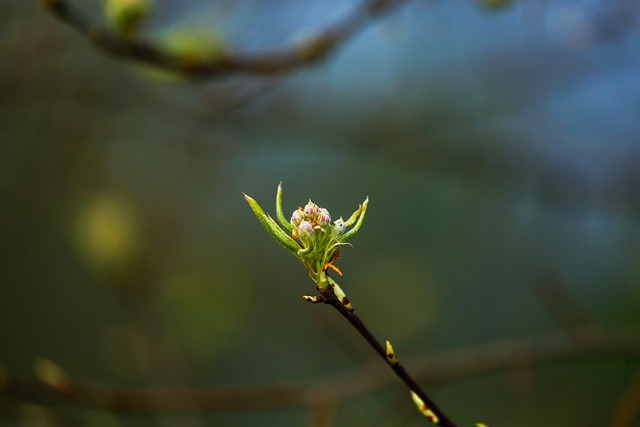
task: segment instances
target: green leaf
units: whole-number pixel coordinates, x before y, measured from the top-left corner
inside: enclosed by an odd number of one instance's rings
[[[296,241],[282,230],[274,220],[270,216],[266,214],[255,200],[249,196],[243,193],[244,196],[254,213],[263,226],[272,237],[286,249],[291,253],[298,258],[297,252],[301,248]]]
[[[347,220],[346,224],[350,225],[357,219],[355,226],[343,234],[339,239],[340,242],[345,242],[356,235],[359,230],[363,224],[369,200],[368,197],[366,199],[357,211]]]
[[[286,219],[283,213],[282,204],[282,182],[280,182],[278,186],[277,192],[276,203],[276,215],[278,220],[284,229],[291,233],[294,227]]]

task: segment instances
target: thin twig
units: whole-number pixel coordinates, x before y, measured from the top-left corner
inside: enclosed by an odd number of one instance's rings
[[[342,316],[346,318],[349,322],[392,369],[397,376],[408,386],[410,390],[417,394],[428,407],[436,416],[438,421],[437,424],[444,427],[455,427],[455,425],[435,403],[429,397],[399,362],[391,363],[388,359],[386,350],[367,328],[353,309],[349,309],[333,295],[323,301],[334,307]]]
[[[226,76],[235,74],[271,75],[285,73],[326,58],[368,23],[371,19],[380,17],[389,12],[407,0],[364,0],[347,15],[302,41],[292,43],[283,47],[251,53],[241,52],[227,52],[208,59],[184,58],[166,51],[161,47],[148,40],[123,38],[104,26],[102,22],[96,22],[64,0],[41,0],[44,6],[57,18],[86,37],[99,49],[115,57],[153,65],[198,80]]]

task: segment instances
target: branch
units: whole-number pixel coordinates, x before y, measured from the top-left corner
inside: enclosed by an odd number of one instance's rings
[[[455,425],[422,389],[400,363],[399,363],[395,354],[389,354],[387,350],[380,344],[368,329],[354,310],[346,307],[333,293],[330,298],[325,299],[324,302],[334,307],[341,315],[347,319],[350,323],[382,358],[384,359],[398,377],[407,385],[409,389],[419,397],[422,401],[421,405],[427,404],[424,410],[432,423],[445,427],[455,427]]]
[[[331,395],[337,402],[392,386],[396,381],[389,371],[379,371],[379,361],[375,360],[359,368],[315,382],[293,382],[254,387],[227,387],[219,386],[185,387],[124,388],[100,386],[70,379],[56,386],[39,381],[10,377],[0,378],[0,398],[49,406],[60,405],[96,409],[119,413],[141,413],[164,414],[233,411],[259,411],[310,406],[317,397]],[[583,339],[578,342],[571,341],[564,329],[531,337],[498,341],[479,346],[410,358],[406,358],[405,364],[414,374],[414,380],[426,383],[445,383],[490,374],[507,372],[513,368],[515,362],[525,360],[532,366],[539,366],[564,363],[585,359],[603,358],[640,357],[640,331],[594,331],[590,333],[582,331]]]
[[[102,22],[96,22],[64,0],[41,0],[43,4],[53,15],[88,39],[99,49],[117,58],[148,64],[198,80],[223,77],[234,74],[271,75],[288,72],[306,65],[310,65],[327,57],[367,24],[370,19],[378,18],[388,13],[407,0],[364,0],[349,14],[302,41],[278,48],[253,53],[239,52],[227,52],[210,59],[186,58],[167,52],[161,47],[148,40],[123,38],[113,31],[104,26]]]

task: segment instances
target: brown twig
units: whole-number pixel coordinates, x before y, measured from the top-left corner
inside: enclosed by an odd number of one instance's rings
[[[239,52],[227,52],[210,59],[185,58],[169,53],[159,46],[148,40],[123,38],[103,25],[103,22],[96,22],[63,0],[41,0],[42,4],[56,17],[86,37],[99,49],[115,57],[153,65],[198,80],[238,74],[271,75],[283,73],[311,64],[327,57],[368,23],[370,19],[382,16],[407,0],[364,0],[347,15],[302,41],[278,48],[251,53]]]
[[[346,318],[349,322],[381,357],[382,357],[395,373],[408,387],[412,391],[421,398],[421,399],[435,415],[436,424],[445,427],[455,427],[455,425],[417,383],[399,362],[390,362],[386,350],[372,334],[364,324],[360,318],[353,309],[347,308],[335,295],[331,295],[331,297],[324,300],[325,303],[334,307],[342,316]]]
[[[274,384],[257,387],[227,387],[221,386],[130,388],[108,387],[72,380],[53,386],[41,381],[15,378],[8,376],[0,380],[0,398],[49,406],[56,405],[74,406],[123,413],[128,412],[162,414],[232,411],[258,411],[309,406],[316,396],[326,396],[329,392],[337,402],[391,386],[396,380],[390,372],[379,369],[379,361],[375,360],[354,370],[326,378],[316,383],[300,382]],[[528,355],[532,366],[556,364],[589,358],[614,357],[640,357],[640,331],[623,332],[599,330],[588,334],[578,343],[571,341],[563,330],[531,337],[499,341],[475,347],[416,357],[405,357],[405,364],[412,372],[415,380],[424,383],[442,383],[502,372],[506,372],[524,355]]]

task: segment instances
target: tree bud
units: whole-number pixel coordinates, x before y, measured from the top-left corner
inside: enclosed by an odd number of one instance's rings
[[[303,218],[302,210],[298,209],[293,212],[293,213],[290,221],[292,226],[295,228],[299,225]]]
[[[299,235],[310,234],[314,232],[314,229],[312,224],[308,221],[304,220],[305,221],[301,221],[297,228],[298,232]]]
[[[307,218],[312,218],[318,211],[318,206],[310,200],[309,201],[306,206],[305,204],[304,210],[304,214],[305,214]]]
[[[317,220],[318,224],[323,226],[328,224],[331,222],[331,218],[330,214],[327,209],[323,208],[322,207],[319,211]]]

